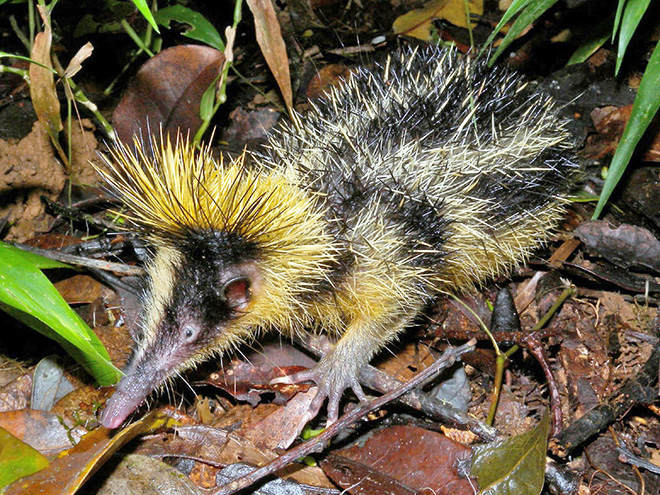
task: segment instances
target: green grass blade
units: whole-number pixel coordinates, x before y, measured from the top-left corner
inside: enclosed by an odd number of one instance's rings
[[[621,21],[621,26],[619,36],[615,74],[618,75],[621,64],[629,43],[641,20],[648,8],[651,0],[628,0]]]
[[[559,0],[537,0],[530,3],[520,14],[509,31],[505,36],[497,50],[491,58],[489,64],[491,67],[499,56],[529,25],[535,21],[557,2]]]
[[[609,29],[605,33],[601,33],[597,36],[593,37],[577,49],[571,56],[566,64],[567,66],[584,62],[592,55],[610,38]]]
[[[616,13],[613,27],[612,32],[612,36],[611,40],[613,44],[617,34],[620,26],[621,17],[627,0],[619,0]]]
[[[570,65],[584,62],[600,48],[609,38],[611,34],[613,21],[613,15],[610,15],[599,22],[594,29],[586,42],[575,50],[566,65]]]
[[[160,33],[157,24],[146,0],[132,0],[133,4],[135,5],[138,10],[149,23],[157,33]]]
[[[501,19],[487,40],[484,44],[484,47],[481,52],[483,52],[485,48],[490,45],[497,34],[506,24],[509,20],[528,5],[532,0],[514,0],[510,6],[506,11]]]
[[[57,341],[102,385],[108,385],[116,382],[122,373],[111,364],[106,350],[93,332],[80,317],[68,305],[40,269],[62,267],[66,265],[24,251],[4,243],[0,243],[0,305],[4,310],[41,333]]]
[[[57,76],[57,71],[50,67],[44,65],[28,57],[18,55],[2,51],[0,51],[0,58],[12,58],[25,61],[34,64],[50,71]]]
[[[624,172],[639,142],[651,121],[660,107],[660,94],[657,89],[660,85],[660,41],[656,45],[640,84],[633,106],[630,118],[624,131],[611,163],[608,175],[603,187],[598,204],[592,218],[597,219],[600,215],[604,207]]]

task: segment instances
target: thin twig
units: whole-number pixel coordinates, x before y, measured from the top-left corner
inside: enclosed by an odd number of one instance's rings
[[[46,197],[47,196],[42,196],[41,200],[55,215],[63,217],[69,220],[78,221],[83,221],[101,230],[107,230],[111,232],[118,230],[120,228],[114,223],[104,219],[100,219],[90,214],[83,212],[81,207],[72,206],[70,207],[65,206]],[[101,201],[108,201],[107,198]],[[98,200],[98,198],[93,199]]]
[[[546,352],[540,340],[536,337],[536,333],[532,332],[525,340],[523,347],[527,349],[530,353],[537,361],[541,367],[546,378],[550,399],[550,406],[552,422],[550,437],[553,437],[560,433],[563,423],[563,417],[561,405],[561,400],[558,386],[556,381]]]
[[[619,461],[635,466],[640,467],[657,475],[660,475],[660,466],[640,457],[635,455],[628,449],[624,447],[617,447],[617,451],[619,454]]]
[[[121,263],[111,262],[62,253],[55,251],[42,249],[18,243],[14,243],[15,246],[26,251],[51,259],[72,265],[108,271],[124,275],[130,275],[139,276],[144,275],[144,269],[140,267],[128,265]]]

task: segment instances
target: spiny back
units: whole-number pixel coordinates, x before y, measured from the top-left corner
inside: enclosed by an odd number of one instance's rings
[[[427,280],[443,289],[460,290],[498,273],[526,256],[557,222],[567,193],[573,185],[577,167],[573,162],[572,141],[550,98],[534,89],[521,77],[503,68],[488,69],[484,62],[460,57],[455,50],[422,49],[404,50],[392,56],[385,65],[374,70],[358,69],[347,81],[313,106],[311,111],[279,129],[271,140],[267,161],[281,167],[283,163],[310,190],[324,196],[335,238],[355,256],[345,255],[346,264],[356,263],[359,256],[379,257],[371,241],[386,232],[401,240],[397,260],[420,268]]]

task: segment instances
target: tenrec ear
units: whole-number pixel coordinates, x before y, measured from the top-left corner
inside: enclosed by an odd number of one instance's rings
[[[251,282],[249,278],[244,276],[241,276],[230,279],[225,283],[220,292],[221,299],[229,305],[233,310],[240,311],[246,309],[252,297]]]

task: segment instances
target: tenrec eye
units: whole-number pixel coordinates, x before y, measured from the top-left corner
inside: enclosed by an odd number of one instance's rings
[[[184,336],[187,341],[192,341],[194,337],[196,332],[195,333],[195,329],[189,326],[184,329]]]

